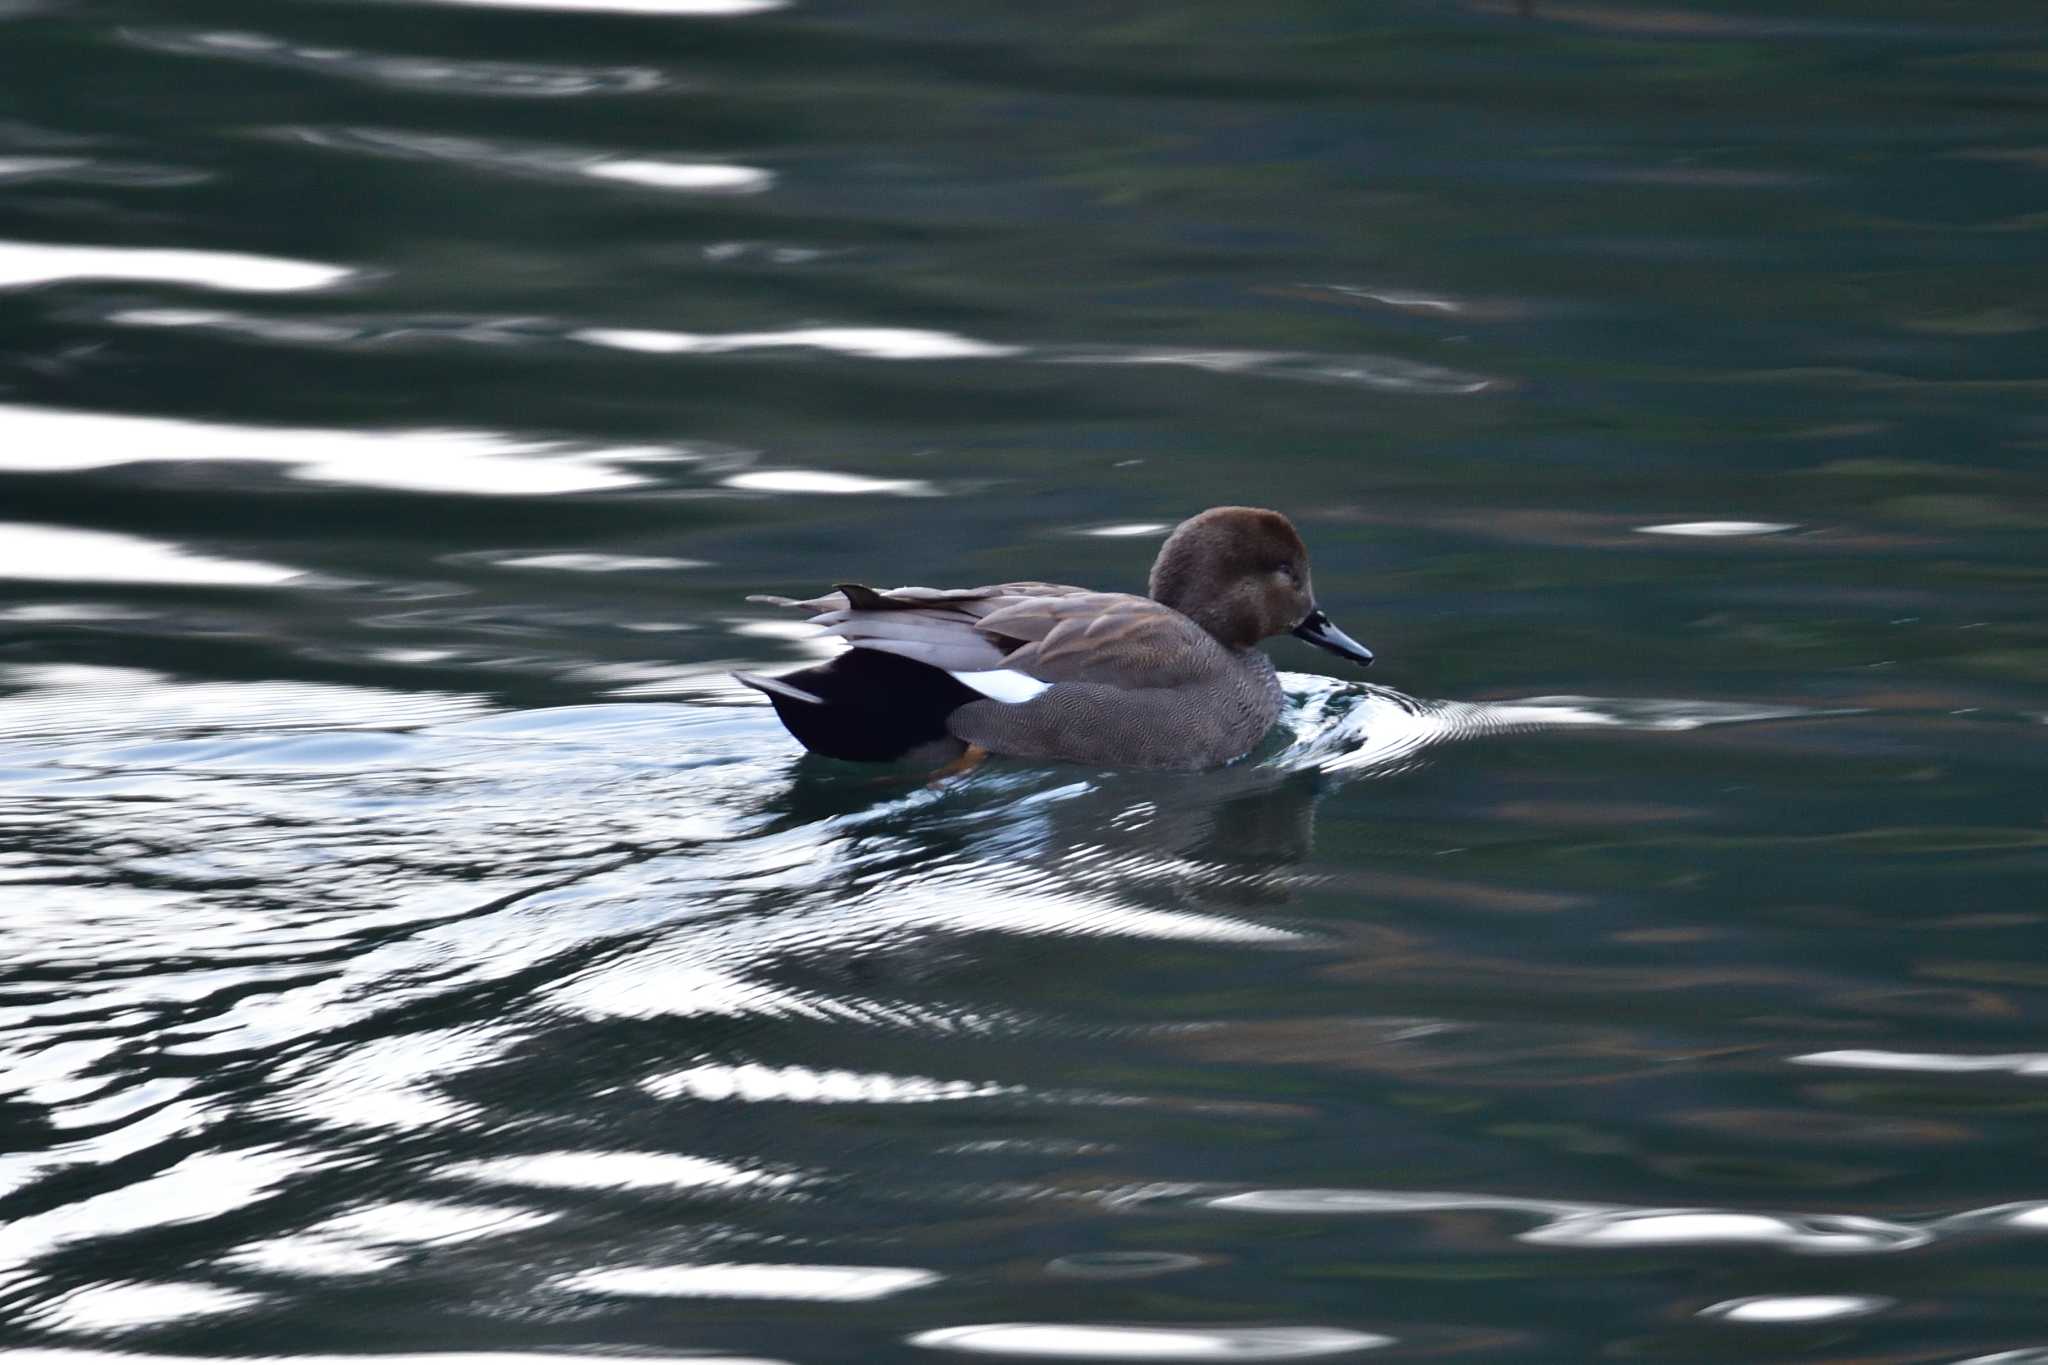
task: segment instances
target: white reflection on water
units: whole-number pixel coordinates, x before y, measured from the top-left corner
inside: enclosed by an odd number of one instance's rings
[[[157,1144],[191,1135],[208,1126],[210,1121],[199,1104],[188,1102],[166,1104],[156,1112],[88,1138],[61,1144],[47,1151],[0,1156],[0,1195],[10,1194],[36,1180],[68,1168],[105,1164],[148,1150]],[[131,1090],[142,1093],[146,1102],[160,1102],[163,1096],[149,1094],[157,1083],[145,1081]],[[70,1118],[89,1113],[94,1106],[82,1106],[58,1113]],[[11,1056],[4,1059],[10,1068],[16,1059]]]
[[[309,1278],[347,1277],[372,1274],[402,1263],[406,1249],[308,1235],[284,1236],[238,1248],[221,1258],[223,1266],[269,1274]]]
[[[1413,1213],[1464,1210],[1486,1210],[1531,1214],[1543,1217],[1575,1215],[1596,1207],[1555,1201],[1432,1191],[1416,1192],[1393,1190],[1307,1188],[1303,1189],[1265,1189],[1214,1197],[1204,1201],[1208,1207],[1237,1211],[1280,1214],[1339,1215]]]
[[[396,728],[458,719],[484,710],[483,699],[461,694],[400,691],[329,684],[285,682],[190,682],[146,670],[78,664],[0,665],[0,685],[21,690],[0,698],[0,726],[10,737],[70,733],[103,734],[118,714],[121,741],[134,742],[164,731],[201,727],[214,730]]]
[[[1141,347],[1030,346],[986,341],[957,334],[910,328],[834,326],[759,332],[711,334],[645,329],[587,328],[570,333],[573,338],[591,344],[654,354],[711,354],[786,347],[818,348],[870,360],[958,360],[1020,358],[1046,364],[1187,367],[1213,372],[1322,383],[1343,384],[1428,395],[1468,395],[1491,389],[1493,379],[1396,357],[1221,349],[1195,351]]]
[[[641,1088],[660,1098],[689,1098],[707,1101],[893,1104],[951,1101],[1022,1093],[1019,1086],[838,1070],[821,1071],[799,1066],[771,1067],[755,1064],[704,1064],[646,1079]]]
[[[1735,1244],[1774,1245],[1801,1252],[1850,1254],[1904,1250],[1926,1244],[1933,1236],[1919,1227],[1850,1215],[1786,1215],[1708,1210],[1605,1209],[1560,1219],[1522,1234],[1520,1240],[1535,1243],[1592,1247]]]
[[[319,318],[268,315],[211,308],[115,308],[104,315],[107,323],[133,327],[194,329],[288,345],[363,348],[387,344],[414,345],[431,338],[460,344],[499,347],[530,345],[541,338],[531,318],[424,314],[326,314]]]
[[[337,1216],[305,1230],[241,1246],[223,1257],[224,1263],[241,1268],[297,1276],[357,1275],[376,1272],[400,1261],[410,1251],[421,1246],[454,1244],[521,1231],[553,1222],[557,1214],[520,1208],[448,1204],[423,1200],[404,1200],[374,1205]]]
[[[268,1053],[289,1042],[314,1037],[471,983],[506,979],[549,960],[588,931],[572,921],[547,922],[541,907],[519,901],[552,881],[532,868],[492,877],[459,877],[435,867],[433,859],[397,892],[376,878],[372,851],[356,847],[350,884],[336,885],[341,868],[329,869],[324,898],[347,894],[363,909],[368,924],[325,923],[329,933],[356,931],[382,923],[411,925],[411,932],[369,939],[373,945],[313,980],[250,995],[173,1030],[166,1051],[183,1057]],[[460,1110],[429,1087],[441,1066],[471,1066],[503,1042],[494,1029],[474,1026],[431,1034],[413,1033],[358,1046],[329,1060],[327,1073],[312,1073],[284,1098],[322,1121],[360,1123],[376,1113],[352,1104],[351,1095],[384,1080],[368,1092],[414,1119],[433,1122],[459,1117]],[[492,803],[480,799],[459,818],[486,818]],[[260,776],[240,788],[241,796],[274,783]],[[344,851],[355,841],[341,836]]]
[[[83,279],[159,282],[244,292],[290,292],[319,289],[335,285],[356,272],[346,267],[239,253],[165,248],[134,248],[0,241],[0,289]]]
[[[241,1357],[213,1355],[195,1357],[77,1349],[0,1349],[0,1365],[258,1365],[358,1365],[592,1365],[594,1355],[565,1352],[525,1351],[499,1352],[449,1352],[304,1355]],[[649,1357],[682,1365],[790,1365],[777,1359],[690,1353],[685,1356]]]
[[[1641,526],[1634,529],[1641,533],[1700,538],[1726,538],[1774,534],[1796,529],[1793,524],[1734,520],[1689,522]]]
[[[1053,1359],[1192,1361],[1263,1361],[1309,1359],[1393,1345],[1394,1337],[1325,1327],[1280,1327],[1252,1328],[1043,1323],[998,1323],[945,1328],[919,1333],[908,1338],[911,1345],[962,1352]]]
[[[606,159],[589,162],[582,167],[584,173],[595,178],[620,181],[655,188],[703,192],[756,193],[770,188],[775,180],[771,172],[758,168],[728,163],[694,162],[654,159]]]
[[[525,1157],[510,1157],[462,1163],[446,1168],[443,1174],[467,1180],[544,1188],[593,1189],[788,1187],[798,1183],[799,1176],[742,1167],[714,1159],[671,1153],[561,1151]]]
[[[523,555],[493,559],[496,567],[595,573],[680,570],[705,567],[708,561],[660,556],[637,556],[583,552],[560,552]]]
[[[1867,1295],[1804,1295],[1800,1296],[1758,1296],[1720,1302],[1699,1310],[1698,1316],[1747,1323],[1778,1324],[1828,1321],[1877,1313],[1896,1302],[1888,1297]]]
[[[1150,880],[1201,879],[1211,870],[1156,855],[1113,856],[1105,850],[1087,850],[1053,871],[1019,860],[1029,828],[1009,836],[1013,846],[984,860],[964,860],[903,884],[864,882],[854,894],[809,907],[787,906],[778,915],[724,919],[712,939],[688,921],[627,955],[578,972],[545,989],[549,1005],[595,1018],[730,1015],[876,1021],[907,1008],[895,1003],[790,992],[752,978],[754,963],[800,943],[814,953],[826,941],[850,948],[873,943],[904,943],[916,935],[937,933],[1113,937],[1285,947],[1305,942],[1302,934],[1244,916],[1148,908],[1117,895]],[[725,870],[756,894],[815,887],[847,870],[833,867],[846,831],[809,829],[797,837],[726,849],[738,864]],[[1001,1027],[999,1017],[938,1019],[920,1016],[912,1023],[952,1031]],[[926,792],[904,804],[935,799]]]
[[[618,466],[691,459],[690,453],[668,446],[585,447],[479,431],[407,430],[393,431],[274,428],[0,404],[0,471],[62,472],[158,461],[216,461],[278,465],[298,479],[408,491],[496,495],[535,495],[609,490],[644,485],[649,478]]]
[[[1515,1237],[1526,1243],[1596,1248],[1665,1245],[1768,1245],[1811,1254],[1858,1254],[1908,1250],[1932,1242],[1936,1234],[1924,1227],[1852,1215],[1742,1212],[1721,1210],[1640,1208],[1458,1193],[1339,1189],[1284,1189],[1252,1191],[1206,1199],[1208,1207],[1258,1213],[1326,1216],[1400,1214],[1469,1210],[1531,1216],[1543,1221]]]
[[[133,188],[172,188],[202,183],[212,178],[208,173],[171,165],[103,160],[78,157],[0,157],[0,179],[16,183],[51,181]]]
[[[1189,349],[1129,346],[1110,348],[1066,347],[1041,349],[1038,357],[1052,363],[1090,365],[1185,367],[1221,374],[1251,375],[1316,383],[1336,384],[1434,396],[1473,395],[1494,388],[1497,382],[1484,376],[1384,355],[1331,355],[1322,353],[1221,348]]]
[[[504,1029],[473,1027],[417,1031],[400,1038],[374,1038],[315,1064],[299,1060],[280,1067],[278,1094],[263,1109],[341,1128],[421,1132],[473,1116],[474,1106],[451,1098],[438,1088],[440,1078],[488,1063],[505,1045]],[[316,987],[307,989],[311,1002],[290,991],[263,998],[281,1007],[266,1010],[261,1004],[231,1013],[221,1023],[228,1027],[193,1029],[194,1038],[166,1046],[166,1053],[182,1056],[202,1056],[252,1048],[267,1036],[283,1041],[303,1034],[310,1020],[341,1011],[320,1008],[331,1004]]]
[[[1160,534],[1170,529],[1166,522],[1137,522],[1113,524],[1081,529],[1080,534],[1108,538],[1135,538]]]
[[[146,620],[155,618],[158,613],[138,608],[110,604],[65,602],[61,603],[29,603],[0,610],[0,621],[26,623],[57,622],[97,622]]]
[[[212,586],[276,586],[305,578],[304,570],[264,562],[222,559],[193,553],[173,544],[103,531],[0,521],[0,578],[61,581]],[[0,469],[6,466],[6,456],[0,453]],[[0,433],[4,433],[4,416],[0,416]]]
[[[276,1148],[200,1152],[142,1180],[0,1226],[0,1273],[74,1243],[216,1218],[268,1199],[290,1176],[318,1168],[325,1160],[307,1152]]]
[[[1021,354],[1020,348],[985,342],[953,334],[920,329],[881,327],[811,327],[778,331],[711,333],[602,328],[582,329],[571,333],[572,338],[594,345],[653,354],[714,354],[769,349],[797,348],[825,350],[862,358],[888,360],[923,360],[991,358]]]
[[[296,344],[343,344],[360,339],[359,329],[349,325],[285,317],[266,317],[213,309],[175,308],[119,309],[107,315],[107,321],[119,325],[139,327],[209,329],[255,337],[263,340]]]
[[[262,1302],[263,1295],[201,1282],[98,1282],[63,1295],[30,1315],[29,1322],[42,1329],[83,1334],[116,1333],[124,1330],[243,1310]]]
[[[1940,1219],[1931,1225],[1944,1232],[1964,1233],[1976,1231],[1995,1231],[2013,1229],[2029,1232],[2048,1231],[2048,1201],[2013,1202],[1966,1211]]]
[[[624,1267],[580,1272],[558,1281],[561,1287],[574,1291],[615,1296],[762,1299],[789,1299],[843,1302],[873,1300],[937,1283],[942,1277],[933,1271],[911,1268],[825,1265],[712,1263],[699,1265]]]
[[[90,164],[86,158],[58,157],[0,157],[0,178],[19,179],[36,177],[86,166]]]
[[[579,974],[546,988],[546,998],[552,1007],[592,1019],[721,1016],[729,1017],[820,1018],[835,1012],[832,1007],[803,993],[782,990],[753,979],[742,967],[724,968],[697,962],[662,959],[642,967],[639,963],[612,964]]]
[[[1341,295],[1369,301],[1404,310],[1454,314],[1466,311],[1467,305],[1455,300],[1436,296],[1342,284],[1313,285],[1304,283],[1304,288],[1324,288]]]
[[[747,491],[838,495],[889,494],[903,496],[927,496],[937,491],[925,481],[909,479],[883,479],[830,471],[791,469],[750,471],[730,476],[720,481],[726,486]]]
[[[684,17],[737,17],[770,12],[787,7],[789,0],[430,0],[435,3],[498,8],[598,12]]]
[[[665,83],[660,72],[649,67],[616,67],[534,62],[482,61],[449,57],[412,57],[293,43],[264,34],[241,31],[158,31],[129,29],[119,35],[128,42],[154,51],[209,58],[224,58],[410,88],[499,97],[555,97],[598,93],[613,94],[636,93],[659,88]]]
[[[2004,1072],[2026,1076],[2048,1074],[2048,1053],[1983,1054],[1971,1055],[1901,1052],[1871,1049],[1851,1049],[1809,1053],[1789,1057],[1790,1062],[1803,1065],[1910,1072],[1967,1073]]]
[[[726,162],[651,156],[621,157],[597,148],[367,127],[296,126],[279,129],[278,134],[299,143],[329,150],[416,161],[441,162],[483,172],[561,180],[594,178],[659,190],[725,194],[759,192],[773,185],[772,171]]]

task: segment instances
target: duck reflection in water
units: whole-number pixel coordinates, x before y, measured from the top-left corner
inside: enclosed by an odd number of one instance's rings
[[[792,781],[769,796],[760,809],[786,831],[833,829],[822,877],[845,881],[848,891],[863,896],[881,886],[947,888],[992,907],[1023,895],[1045,906],[1056,899],[1108,930],[1119,906],[1270,908],[1289,900],[1297,869],[1313,854],[1316,805],[1331,781],[1319,772],[1256,762],[1211,773],[1194,782],[1173,774],[1100,770],[1081,775],[1049,769],[996,772],[943,792],[925,788],[879,800],[872,777],[807,754],[794,765]]]

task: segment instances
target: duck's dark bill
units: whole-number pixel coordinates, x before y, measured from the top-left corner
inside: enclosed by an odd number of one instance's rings
[[[1372,651],[1350,637],[1334,625],[1321,609],[1314,609],[1292,633],[1297,637],[1326,650],[1357,662],[1362,666],[1369,666],[1375,657]]]

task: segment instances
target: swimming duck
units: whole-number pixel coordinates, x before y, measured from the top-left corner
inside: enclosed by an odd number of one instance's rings
[[[1227,763],[1248,753],[1276,722],[1283,700],[1274,667],[1257,644],[1286,633],[1367,666],[1374,654],[1335,626],[1315,603],[1306,548],[1292,523],[1277,511],[1218,506],[1181,523],[1164,542],[1151,569],[1146,597],[1042,582],[1016,582],[962,589],[900,588],[882,591],[850,582],[808,601],[761,595],[748,600],[811,612],[811,620],[853,646],[826,663],[773,677],[736,672],[737,680],[766,694],[787,730],[812,752],[858,761],[953,757],[945,772],[964,770],[990,754],[1135,768],[1196,769]]]

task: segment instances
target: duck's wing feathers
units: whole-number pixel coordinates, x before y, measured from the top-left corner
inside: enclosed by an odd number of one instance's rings
[[[942,589],[912,586],[881,590],[857,583],[835,583],[834,591],[809,599],[796,599],[770,594],[749,595],[747,601],[819,613],[841,612],[856,608],[866,610],[959,610],[983,614],[1001,599],[1034,595],[1053,596],[1085,592],[1083,588],[1031,581],[1023,581],[968,588]]]
[[[985,634],[1024,642],[1005,655],[1001,666],[1050,683],[1087,683],[1123,689],[1172,687],[1200,674],[1220,646],[1187,616],[1150,598],[1118,593],[1081,592],[1055,597],[1032,597],[1008,604],[980,618],[978,629]]]
[[[1183,682],[1217,644],[1189,618],[1148,598],[1040,582],[1016,582],[964,589],[899,588],[883,591],[856,584],[838,584],[834,592],[806,600],[756,596],[750,600],[812,612],[811,621],[857,646],[899,655],[957,674],[1008,670],[1046,684],[1084,682],[1123,688],[1163,687]]]
[[[950,672],[978,673],[1006,668],[1006,656],[1023,640],[984,633],[980,624],[990,614],[1025,602],[1086,593],[1084,588],[1038,582],[1017,582],[962,589],[911,587],[879,590],[855,583],[839,583],[831,593],[803,600],[757,595],[747,600],[811,612],[810,621],[856,646],[895,654]]]

